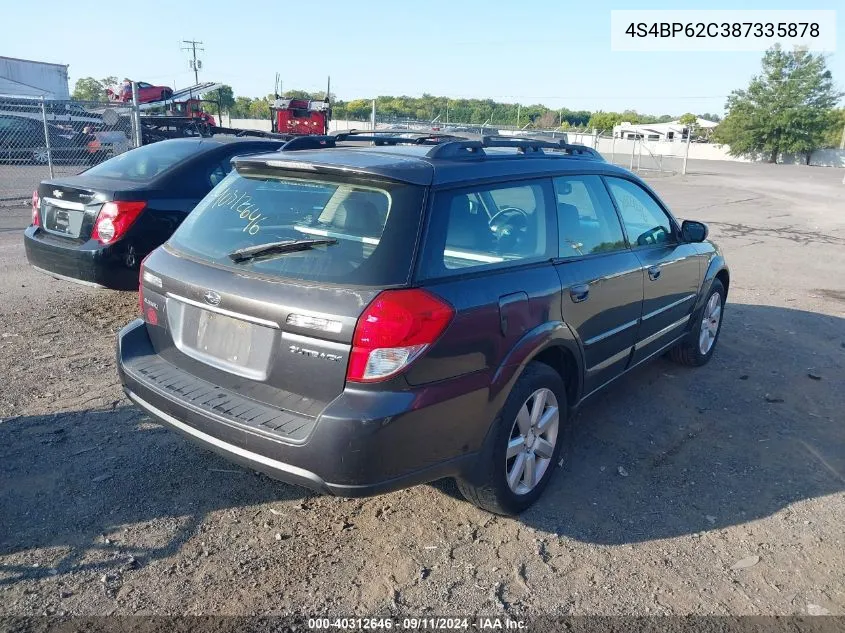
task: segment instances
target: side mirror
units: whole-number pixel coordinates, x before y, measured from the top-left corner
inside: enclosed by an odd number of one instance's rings
[[[689,242],[702,242],[708,238],[708,228],[706,224],[696,221],[685,220],[682,224],[681,231],[684,241]]]

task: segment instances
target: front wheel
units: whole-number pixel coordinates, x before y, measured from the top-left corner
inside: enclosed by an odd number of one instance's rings
[[[483,509],[498,514],[509,515],[521,513],[538,499],[549,482],[566,440],[567,420],[567,404],[565,386],[559,374],[550,366],[534,361],[525,370],[515,384],[500,414],[494,423],[492,451],[486,456],[474,481],[457,479],[458,488],[466,499]]]
[[[688,337],[682,342],[669,351],[668,355],[670,359],[678,363],[690,366],[701,366],[707,363],[713,355],[721,328],[725,302],[726,292],[722,283],[717,279],[712,282],[707,300]]]

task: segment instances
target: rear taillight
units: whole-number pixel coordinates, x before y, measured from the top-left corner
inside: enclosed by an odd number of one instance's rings
[[[143,258],[139,267],[139,286],[138,290],[139,296],[139,311],[141,316],[144,320],[152,325],[158,325],[158,311],[154,303],[145,304],[144,293],[144,283],[147,282],[161,289],[161,278],[145,270],[145,263],[152,253],[150,253]]]
[[[407,367],[437,340],[454,317],[454,309],[443,300],[422,289],[387,290],[379,294],[367,307],[358,319],[353,337],[353,345],[347,372],[347,380],[354,382],[375,382],[389,378]]]
[[[142,317],[144,316],[143,291],[143,282],[144,266],[145,262],[149,256],[149,254],[143,258],[139,266],[138,290],[139,312]]]
[[[32,226],[40,226],[40,198],[36,189],[32,195],[31,203],[32,213]]]
[[[93,228],[91,237],[98,240],[102,244],[108,244],[123,236],[145,207],[147,202],[133,201],[116,201],[103,204]]]

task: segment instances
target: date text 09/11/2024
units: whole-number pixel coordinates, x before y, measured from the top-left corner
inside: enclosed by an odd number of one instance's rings
[[[352,617],[348,618],[308,618],[307,625],[310,630],[389,630],[393,629],[422,631],[429,630],[524,630],[527,626],[526,622],[505,617],[477,617],[473,618],[463,617],[406,617],[402,618],[382,617]]]

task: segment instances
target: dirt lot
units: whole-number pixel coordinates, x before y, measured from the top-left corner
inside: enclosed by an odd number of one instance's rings
[[[720,346],[708,367],[691,371],[661,359],[627,378],[577,415],[574,451],[538,505],[519,519],[493,517],[458,499],[452,483],[438,483],[361,501],[322,497],[239,469],[155,424],[128,404],[118,385],[113,360],[114,332],[135,315],[136,296],[67,285],[36,273],[26,266],[20,232],[29,220],[25,208],[0,211],[0,614],[356,613],[615,614],[845,614],[845,187],[840,169],[702,163],[695,175],[655,178],[652,182],[680,216],[707,221],[732,265],[732,283]]]

